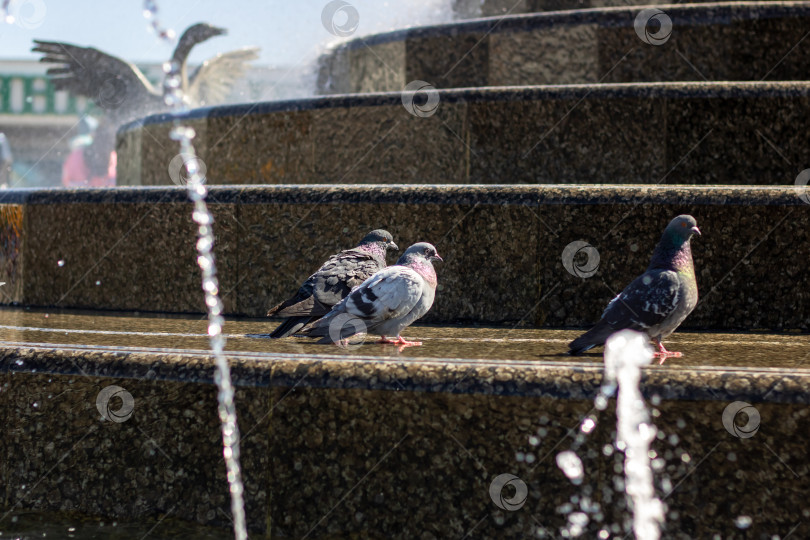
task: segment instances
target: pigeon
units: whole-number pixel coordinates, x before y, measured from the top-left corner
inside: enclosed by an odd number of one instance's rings
[[[315,321],[327,314],[332,307],[346,297],[352,289],[358,286],[375,273],[386,267],[386,255],[388,249],[399,250],[390,233],[382,229],[372,231],[365,236],[355,248],[342,251],[332,256],[313,274],[303,283],[295,295],[269,310],[267,316],[284,317],[288,319],[271,333],[270,338],[283,338],[296,333],[307,324]]]
[[[569,344],[569,354],[578,355],[594,347],[603,345],[610,335],[624,329],[632,329],[646,333],[657,344],[658,350],[655,354],[663,365],[667,357],[681,357],[682,353],[667,351],[661,341],[672,334],[697,305],[698,293],[690,243],[692,236],[700,233],[695,218],[689,215],[679,215],[669,223],[653,253],[650,263],[646,271],[632,282],[608,304],[599,322],[590,330]]]
[[[364,333],[382,336],[379,343],[390,343],[402,347],[422,345],[419,341],[407,341],[400,336],[401,331],[426,314],[433,304],[437,285],[437,278],[432,261],[443,261],[432,244],[421,242],[410,246],[394,265],[379,271],[365,281],[338,304],[324,317],[308,325],[301,333],[313,337],[320,337],[319,343],[339,343],[358,333]],[[396,339],[389,339],[385,336],[396,336]]]

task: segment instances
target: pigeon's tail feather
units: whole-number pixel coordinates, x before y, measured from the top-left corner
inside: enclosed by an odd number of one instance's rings
[[[288,318],[270,335],[273,338],[284,338],[299,332],[307,325],[318,320],[319,318],[328,313],[329,307],[323,305],[312,297],[308,297],[302,301],[292,304],[290,300],[283,302],[269,311],[268,316],[284,317]]]
[[[569,355],[579,355],[594,347],[604,345],[607,339],[615,330],[607,324],[600,322],[593,328],[574,340],[569,345]]]
[[[334,341],[330,335],[328,324],[320,324],[318,323],[324,319],[319,319],[314,321],[302,328],[299,332],[311,338],[321,338],[315,343],[322,344],[330,344]]]
[[[334,317],[324,317],[311,322],[297,332],[306,335],[311,338],[320,337],[321,339],[316,343],[323,344],[329,344],[333,343],[337,340],[347,339],[358,333],[356,327],[352,324],[343,324],[340,329],[333,328]]]
[[[270,334],[270,337],[275,339],[284,338],[299,332],[305,325],[317,319],[317,317],[302,316],[304,317],[292,317],[287,319]]]
[[[304,334],[310,337],[327,336],[328,334],[328,325],[318,324],[325,319],[320,318],[315,320],[311,321],[298,331],[300,334]]]
[[[314,297],[310,296],[300,301],[295,302],[295,299],[288,300],[271,309],[266,316],[287,317],[298,317],[302,316],[319,317],[324,315],[329,312],[330,307],[318,302]]]
[[[285,317],[291,315],[285,315],[283,312],[289,308],[296,306],[305,302],[311,297],[302,296],[300,290],[296,295],[276,305],[267,312],[266,316],[271,317],[275,316],[278,317]]]
[[[285,307],[286,307],[287,301],[285,301],[275,306],[269,310],[266,314],[267,317],[272,317],[276,315],[278,311],[279,311]]]

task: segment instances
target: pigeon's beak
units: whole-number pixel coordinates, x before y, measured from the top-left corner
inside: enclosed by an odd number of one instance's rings
[[[444,262],[443,258],[437,253],[437,254],[431,257],[431,260],[437,260],[441,262]]]
[[[227,29],[218,27],[212,27],[212,33],[214,36],[221,35],[227,35]]]
[[[698,235],[701,235],[701,233],[698,227],[696,226],[694,227],[692,227],[691,230],[692,232]]]
[[[397,245],[392,241],[387,244],[387,249],[392,249],[398,251],[399,249]]]

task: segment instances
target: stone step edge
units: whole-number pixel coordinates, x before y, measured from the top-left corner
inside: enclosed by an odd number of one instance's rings
[[[248,185],[209,185],[208,204],[306,204],[315,201],[325,203],[366,203],[397,204],[406,196],[409,203],[435,203],[446,199],[458,204],[511,204],[536,206],[546,204],[631,204],[636,203],[724,205],[761,205],[802,206],[806,204],[799,196],[800,186],[726,186],[623,184],[546,184],[538,185],[516,184],[361,184],[252,184]],[[0,204],[37,205],[76,203],[117,204],[165,203],[190,202],[186,188],[182,186],[124,186],[112,188],[89,188],[67,189],[39,188],[13,189],[0,192]]]
[[[548,396],[566,399],[594,400],[601,384],[603,371],[601,364],[576,361],[567,362],[497,361],[458,359],[367,357],[227,352],[234,384],[243,387],[297,387],[454,393],[530,397]],[[209,351],[0,342],[0,373],[27,373],[168,381],[213,384],[214,358]],[[648,398],[656,395],[665,400],[735,401],[790,403],[810,403],[810,397],[805,390],[810,384],[810,369],[787,368],[684,367],[675,364],[645,368],[642,375],[642,391]]]
[[[596,83],[584,84],[503,86],[437,89],[441,103],[464,103],[558,99],[576,100],[590,98],[751,98],[810,97],[810,81],[733,81],[685,82],[672,82]],[[166,124],[179,120],[190,120],[282,112],[296,112],[332,108],[364,107],[401,105],[402,92],[370,92],[368,93],[336,94],[296,99],[226,105],[193,109],[181,114],[156,114],[122,125],[117,132],[119,138],[124,134],[149,125]]]
[[[339,50],[348,50],[410,39],[441,37],[453,33],[482,33],[489,34],[565,25],[595,24],[601,27],[633,27],[633,22],[639,11],[653,7],[663,11],[672,18],[678,18],[672,23],[710,23],[734,15],[733,22],[757,18],[773,18],[800,15],[810,15],[810,1],[741,1],[674,4],[638,5],[604,7],[514,14],[479,18],[368,35],[333,45],[324,54],[329,54]]]

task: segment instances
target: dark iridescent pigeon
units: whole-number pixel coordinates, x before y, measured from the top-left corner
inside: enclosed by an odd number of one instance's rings
[[[403,347],[422,344],[404,340],[400,335],[401,331],[426,314],[433,304],[437,283],[437,277],[431,261],[443,261],[432,244],[422,242],[410,246],[399,259],[396,264],[378,272],[368,279],[331,310],[328,315],[304,328],[301,333],[320,338],[319,343],[337,343],[361,332],[381,336],[380,343],[391,343]],[[394,341],[385,337],[396,336]]]
[[[328,313],[331,308],[345,298],[352,290],[378,271],[386,267],[386,254],[388,249],[398,249],[390,233],[384,230],[374,230],[366,235],[356,247],[339,253],[329,258],[320,269],[306,280],[295,295],[269,310],[267,316],[283,317],[288,318],[269,336],[273,338],[282,338],[296,333],[307,324],[315,321]]]
[[[611,334],[624,329],[631,329],[644,332],[657,343],[658,351],[654,356],[659,357],[662,365],[668,356],[681,356],[681,353],[667,351],[661,341],[672,334],[697,305],[698,293],[690,245],[691,236],[700,233],[695,219],[689,215],[682,215],[673,219],[666,228],[654,252],[646,272],[630,283],[620,294],[609,303],[600,320],[593,328],[569,344],[569,354],[578,355],[594,347],[603,345]]]

